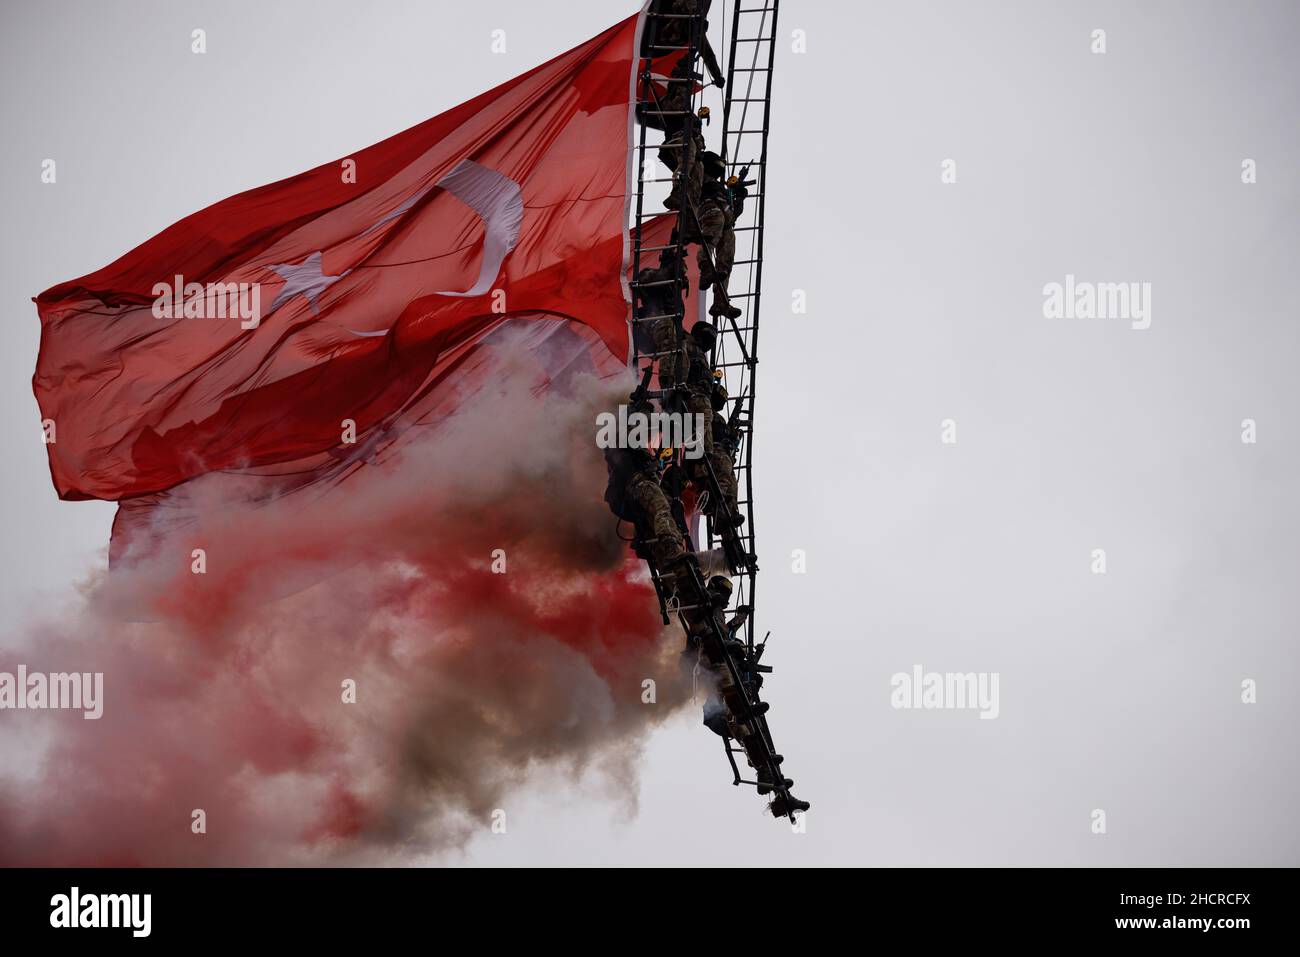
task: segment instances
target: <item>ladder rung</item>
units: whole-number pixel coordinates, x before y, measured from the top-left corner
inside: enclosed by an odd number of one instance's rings
[[[636,86],[637,118],[642,125],[639,142],[631,144],[636,152],[671,150],[680,154],[694,145],[689,141],[652,143],[645,131],[651,128],[668,127],[670,133],[678,121],[693,115],[700,98],[693,88],[689,102],[678,98],[671,108],[649,83],[668,83],[671,89],[680,90],[675,77],[652,79],[653,60],[667,54],[682,50],[690,58],[692,70],[701,69],[694,64],[702,45],[696,41],[703,18],[700,13],[662,13],[651,10],[646,13],[648,20],[646,44],[638,53]],[[776,14],[779,4],[774,0],[758,0],[760,6],[747,8],[741,3],[736,3],[733,44],[733,51],[752,43],[753,60],[750,67],[727,64],[728,94],[745,92],[744,96],[726,97],[726,107],[763,104],[753,119],[762,119],[763,128],[726,129],[720,152],[731,154],[724,159],[728,173],[736,173],[743,164],[749,166],[760,181],[764,178],[766,161],[762,159],[744,164],[738,157],[759,152],[752,139],[746,147],[743,137],[761,134],[764,147],[770,132],[769,119],[772,99],[761,84],[770,83],[774,70],[776,34],[766,22],[766,14]],[[738,671],[740,661],[729,649],[720,661],[710,662],[711,669],[725,668],[733,679],[742,682],[737,695],[728,695],[728,709],[737,721],[748,725],[755,738],[735,739],[724,737],[724,747],[738,783],[757,789],[768,789],[775,796],[790,797],[781,782],[780,768],[771,761],[775,748],[764,717],[753,713],[758,697],[746,683],[742,673]],[[733,260],[732,268],[749,267],[749,272],[736,274],[732,286],[738,290],[731,298],[745,313],[744,326],[733,320],[729,325],[737,336],[737,345],[726,347],[721,339],[713,368],[720,370],[732,384],[749,382],[756,373],[757,357],[746,353],[757,333],[760,291],[754,288],[754,280],[761,271],[762,257],[764,190],[745,197],[752,203],[750,225],[731,227],[735,233],[760,232],[746,251],[751,258]],[[677,238],[661,245],[641,245],[646,223],[661,218],[674,220],[679,228],[690,216],[690,209],[662,212],[656,199],[652,212],[646,185],[681,183],[681,170],[675,176],[661,177],[652,170],[645,170],[636,177],[638,195],[637,208],[628,225],[633,234],[635,261],[642,266],[656,264],[661,255],[671,251],[676,256],[693,255],[690,245]],[[686,311],[680,301],[669,307],[679,311],[659,315],[638,315],[646,308],[641,296],[649,296],[651,301],[666,290],[679,290],[684,286],[680,277],[643,282],[627,277],[641,309],[633,311],[631,322],[646,325],[670,320],[680,323]],[[680,592],[679,577],[664,577],[662,584],[656,581],[661,603],[670,591],[668,612],[689,628],[697,617],[695,612],[707,612],[715,606],[692,591]],[[743,413],[735,422],[739,426],[738,449],[731,454],[747,460],[752,440],[752,422],[746,421],[756,395],[746,390],[744,395],[729,396],[726,411]],[[639,368],[654,369],[659,359],[681,356],[680,348],[662,352],[643,353],[633,347],[633,364]],[[746,554],[757,551],[753,522],[748,522],[741,528],[726,532]],[[692,29],[689,45],[670,45],[650,31],[671,29],[667,24],[675,24],[677,30]],[[722,531],[709,519],[698,535],[712,546],[722,537]],[[741,483],[749,483],[752,466],[747,461],[737,464],[733,461],[729,467]],[[757,563],[742,569],[737,578],[743,594],[754,581]],[[761,769],[753,778],[741,778],[742,761],[738,768],[736,754],[744,755],[752,765]],[[734,510],[741,515],[753,517],[753,502],[746,497],[734,503]],[[742,85],[748,82],[742,74],[759,75],[760,86],[746,92]],[[744,626],[751,653],[754,647],[753,619]],[[761,25],[739,19],[748,13],[765,17]],[[745,114],[738,111],[731,119],[743,126]],[[667,394],[661,385],[654,397],[661,398]],[[764,43],[770,48],[765,55],[761,49]],[[634,324],[640,338],[645,332]],[[768,60],[764,67],[757,64],[760,59]],[[767,778],[775,774],[776,786]],[[767,784],[757,780],[760,772]],[[718,319],[720,331],[725,320]],[[752,299],[753,303],[741,303],[745,299]],[[680,604],[683,598],[692,603]],[[658,288],[658,293],[645,292]],[[669,6],[656,3],[649,6]]]
[[[643,211],[642,213],[638,214],[639,218],[643,220],[651,220],[666,215],[665,212]],[[668,210],[667,213],[676,212],[677,211]]]

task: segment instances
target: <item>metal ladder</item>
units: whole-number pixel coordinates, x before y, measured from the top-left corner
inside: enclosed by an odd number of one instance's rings
[[[642,111],[663,112],[655,91],[652,76],[653,60],[683,49],[692,63],[696,61],[700,44],[699,17],[648,11],[643,29],[648,32],[642,49],[638,50],[637,75],[635,90],[637,117],[637,142],[633,148],[637,174],[636,178],[634,216],[630,232],[632,248],[632,269],[629,281],[635,303],[638,275],[647,261],[645,253],[654,258],[665,249],[674,248],[679,257],[685,254],[685,245],[681,242],[683,211],[677,213],[677,241],[672,244],[644,245],[643,229],[644,225],[661,217],[665,213],[645,210],[645,186],[650,183],[670,182],[672,177],[654,177],[647,179],[648,151],[662,149],[664,144],[646,144],[648,125],[642,119]],[[689,45],[685,47],[664,45],[657,38],[657,27],[666,20],[693,19]],[[658,358],[652,353],[646,353],[639,348],[637,324],[650,322],[661,317],[651,316],[638,319],[634,315],[629,366],[639,374],[646,362]],[[689,111],[696,111],[699,95],[697,91],[690,98]],[[679,322],[683,314],[681,307],[668,314]]]
[[[728,414],[740,405],[741,441],[735,470],[742,493],[737,504],[746,521],[739,530],[744,549],[757,555],[753,483],[753,429],[756,395],[765,208],[771,94],[777,26],[778,0],[735,0],[732,16],[723,28],[729,39],[721,153],[730,176],[749,164],[751,177],[756,179],[755,192],[748,197],[743,217],[735,224],[736,254],[729,285],[731,303],[744,311],[738,320],[722,318],[713,363],[723,374],[731,405]],[[754,609],[758,570],[756,565],[738,578],[737,603],[751,605],[751,614],[744,627],[745,642],[752,652],[757,633]],[[712,548],[717,537],[710,526],[708,543]]]
[[[744,311],[739,319],[718,318],[719,336],[711,364],[721,370],[730,399],[723,414],[730,417],[739,409],[741,440],[734,472],[742,492],[737,505],[745,520],[738,533],[744,551],[757,554],[753,486],[753,434],[761,286],[770,102],[779,0],[736,0],[730,18],[723,17],[723,36],[729,36],[726,66],[727,76],[721,152],[729,176],[748,164],[757,190],[747,198],[745,213],[735,225],[736,253],[729,284],[731,302]],[[634,160],[637,166],[633,225],[631,229],[633,289],[640,269],[667,246],[644,244],[641,227],[664,214],[645,209],[645,187],[671,178],[646,176],[647,154],[661,145],[646,143],[647,126],[639,121]],[[752,613],[744,627],[744,640],[752,652],[757,634],[754,604],[758,570],[756,565],[735,578],[735,604],[749,604]],[[637,110],[658,108],[651,90],[649,57],[639,57],[637,87]],[[635,318],[630,364],[638,373],[658,356],[641,348],[635,326],[659,317]],[[686,54],[694,63],[701,43],[694,31]],[[706,545],[714,548],[721,538],[708,521]],[[675,49],[657,45],[642,51],[658,58]],[[670,18],[674,15],[650,13],[646,18]],[[699,93],[691,97],[692,112],[698,106]],[[678,237],[682,236],[682,210],[678,215]],[[680,254],[685,249],[679,238],[675,247]],[[670,314],[680,318],[680,308]]]
[[[746,519],[737,532],[744,551],[757,554],[753,504],[752,457],[764,215],[772,70],[776,37],[778,0],[736,0],[730,19],[722,17],[722,36],[729,36],[721,153],[729,176],[748,164],[757,191],[747,198],[743,216],[734,226],[736,253],[728,287],[730,300],[743,311],[738,319],[717,318],[719,337],[711,358],[713,369],[721,369],[730,400],[721,414],[731,417],[738,407],[741,436],[735,470],[742,493],[737,506]],[[629,281],[635,296],[639,271],[667,247],[685,253],[682,237],[686,205],[677,214],[677,243],[645,244],[642,227],[664,214],[645,210],[645,186],[665,179],[646,177],[647,152],[660,146],[646,144],[647,125],[639,120],[641,111],[659,109],[651,77],[651,60],[673,51],[653,42],[638,52],[636,91],[638,118],[634,161],[637,165],[634,220],[631,226],[632,274]],[[742,627],[746,647],[751,656],[756,646],[755,597],[758,568],[756,562],[734,577],[733,605],[749,605],[750,613]],[[776,782],[783,776],[765,716],[753,713],[747,694],[742,716],[759,734],[758,758]],[[630,365],[639,377],[658,355],[643,349],[635,324],[661,318],[655,315],[637,320],[634,309]],[[723,739],[736,784],[758,785],[757,781],[743,779],[733,755],[746,752]],[[698,16],[685,54],[695,65],[701,44]],[[714,547],[722,538],[707,518],[707,546]],[[724,654],[733,681],[740,681],[736,663]],[[651,29],[651,18],[668,18],[674,15],[649,12],[644,29]],[[675,609],[685,630],[690,631],[683,609]],[[696,111],[699,92],[690,96],[690,110]],[[786,788],[778,783],[771,791],[789,796]],[[679,305],[670,315],[680,320],[683,311]]]

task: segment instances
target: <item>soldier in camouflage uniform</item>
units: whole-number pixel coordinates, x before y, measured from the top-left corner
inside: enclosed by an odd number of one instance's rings
[[[738,485],[734,468],[734,459],[739,447],[739,437],[728,420],[726,413],[726,404],[729,398],[726,388],[722,381],[722,369],[714,370],[714,386],[711,396],[711,406],[713,410],[712,427],[713,436],[711,461],[716,479],[730,516],[738,519]]]
[[[743,211],[749,183],[740,176],[730,176],[724,183],[725,164],[716,153],[705,151],[698,155],[704,175],[698,219],[701,242],[698,253],[701,292],[713,288],[713,301],[709,311],[712,316],[740,317],[741,310],[731,305],[728,290],[729,279],[734,264],[735,246],[734,224]]]
[[[655,0],[648,11],[650,27],[643,39],[642,56],[666,56],[673,47],[685,47],[689,45],[693,35],[698,37],[700,53],[713,83],[720,88],[724,88],[724,81],[719,64],[708,37],[708,19],[712,0]],[[694,22],[687,18],[698,14],[703,18],[697,35],[694,30]],[[672,16],[658,16],[666,13]]]
[[[637,276],[637,300],[636,317],[644,322],[637,323],[637,332],[642,350],[656,354],[660,389],[675,388],[681,348],[682,294],[685,282],[684,265],[675,247],[661,251],[659,267],[642,269]]]
[[[647,543],[656,566],[660,569],[668,569],[686,554],[684,540],[674,520],[671,505],[655,477],[644,470],[638,470],[630,477],[626,493],[628,501],[634,505],[646,519]]]
[[[702,437],[703,456],[694,460],[694,479],[702,488],[709,489],[707,474],[711,465],[721,496],[721,501],[709,501],[704,511],[716,522],[722,522],[723,511],[719,506],[725,502],[725,511],[731,519],[731,529],[722,529],[725,538],[741,522],[737,506],[737,486],[732,459],[734,452],[718,442],[719,435],[730,436],[730,430],[724,418],[719,429],[719,411],[725,402],[726,392],[710,367],[710,354],[716,341],[717,329],[708,323],[697,322],[684,340],[686,363],[685,404],[688,412],[699,416],[703,427]]]
[[[636,523],[638,536],[637,551],[644,557],[650,557],[661,570],[668,568],[686,556],[685,541],[674,519],[671,503],[660,486],[660,457],[646,448],[610,448],[604,449],[609,477],[605,498],[616,516]],[[630,412],[646,414],[653,410],[648,402],[633,403]]]
[[[701,126],[711,117],[708,106],[701,106],[697,113],[687,113],[679,130],[666,139],[659,152],[661,162],[673,172],[673,184],[669,195],[664,201],[665,209],[674,210],[681,208],[684,190],[688,210],[700,209],[706,171],[699,161],[706,148]],[[689,111],[689,101],[685,106]]]
[[[716,341],[716,328],[708,323],[697,321],[684,340],[685,372],[685,403],[688,413],[699,416],[702,424],[702,433],[697,440],[703,445],[703,457],[693,460],[697,476],[703,472],[703,462],[714,456],[713,431],[713,379],[710,360],[710,354]]]

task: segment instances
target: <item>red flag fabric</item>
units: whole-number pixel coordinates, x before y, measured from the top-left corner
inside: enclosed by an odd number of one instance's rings
[[[441,355],[424,384],[401,411],[351,445],[335,446],[321,453],[260,467],[224,471],[220,475],[202,476],[167,490],[121,500],[114,523],[109,553],[110,567],[117,568],[152,558],[174,541],[183,541],[215,500],[252,506],[272,505],[283,514],[323,497],[353,494],[375,472],[402,467],[402,455],[414,442],[437,442],[440,429],[451,423],[457,410],[469,404],[494,402],[504,379],[524,381],[535,396],[569,389],[577,374],[604,380],[629,376],[624,356],[615,356],[588,324],[539,315],[519,314],[501,318],[480,334]],[[694,257],[686,257],[687,283],[685,310],[688,326],[703,315],[705,298],[697,293],[698,273]],[[644,245],[668,245],[677,216],[668,212],[645,223]],[[204,486],[209,479],[218,480],[214,490]],[[652,351],[654,344],[642,342],[642,351]]]
[[[336,467],[345,420],[365,442],[390,433],[395,423],[438,406],[431,396],[502,323],[530,319],[570,320],[588,328],[605,357],[621,364],[628,355],[627,210],[632,93],[638,18],[634,16],[569,52],[479,97],[343,160],[227,199],[182,220],[98,272],[53,287],[36,298],[43,331],[33,386],[44,418],[55,423],[54,441],[47,445],[55,488],[64,499],[151,497],[204,473],[221,470],[306,474],[301,465]]]

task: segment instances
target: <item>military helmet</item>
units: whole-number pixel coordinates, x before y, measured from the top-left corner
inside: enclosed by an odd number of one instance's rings
[[[719,379],[715,379],[711,397],[711,403],[714,411],[721,411],[725,406],[729,398],[729,394],[723,382]]]
[[[717,331],[716,327],[709,323],[700,321],[694,324],[690,331],[692,336],[700,346],[706,350],[711,350],[716,342],[717,335]]]
[[[703,167],[707,177],[714,180],[721,180],[726,175],[726,163],[718,153],[710,150],[703,150],[698,154],[698,158]]]
[[[726,603],[730,600],[733,589],[732,581],[722,575],[712,576],[708,583],[707,588],[711,596],[722,603]]]

